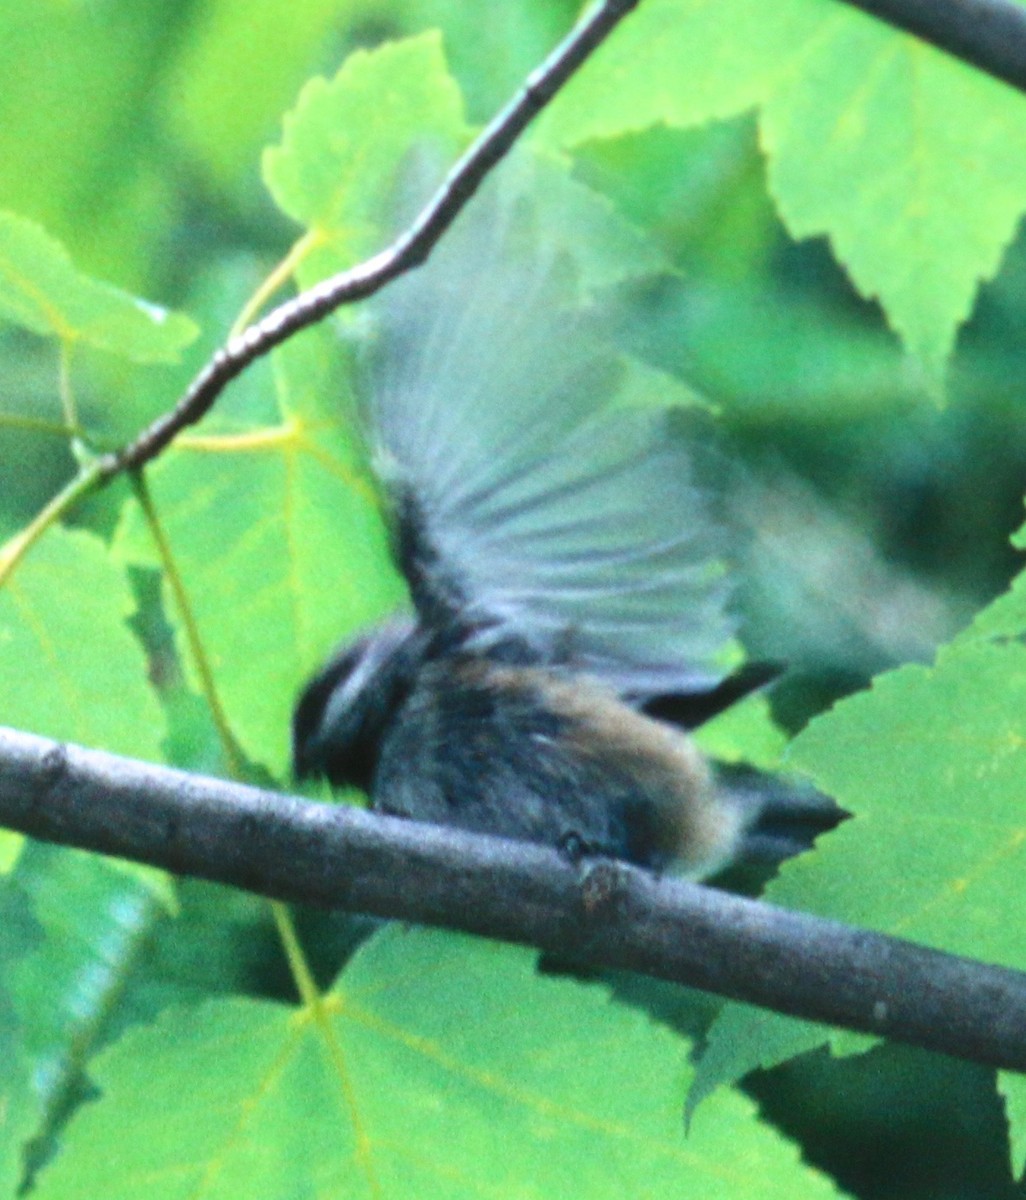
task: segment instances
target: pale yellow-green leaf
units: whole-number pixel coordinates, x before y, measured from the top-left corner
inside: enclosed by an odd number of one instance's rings
[[[689,1136],[682,1127],[680,1099],[689,1074],[684,1041],[643,1014],[614,1002],[603,987],[537,975],[532,952],[431,931],[391,927],[364,945],[327,998],[322,1022],[280,1005],[236,998],[167,1013],[153,1028],[132,1032],[94,1065],[100,1098],[79,1111],[65,1132],[61,1153],[40,1178],[39,1200],[136,1197],[142,1188],[152,1200],[204,1196],[276,1200],[291,1195],[424,1198],[497,1196],[672,1197],[694,1194],[709,1200],[828,1197],[839,1194],[779,1133],[760,1121],[752,1102],[732,1092],[716,1097]]]
[[[383,234],[391,228],[396,215],[398,170],[416,146],[429,155],[435,179],[468,139],[461,95],[447,68],[438,34],[434,32],[350,55],[333,79],[315,78],[304,87],[294,109],[285,116],[281,143],[264,151],[263,176],[276,202],[289,216],[308,228],[311,247],[300,274],[304,280],[322,277],[383,246]]]
[[[21,835],[5,830],[0,830],[0,875],[7,875],[16,864],[25,840]]]

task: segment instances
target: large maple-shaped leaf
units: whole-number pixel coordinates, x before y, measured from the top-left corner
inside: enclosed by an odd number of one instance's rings
[[[825,234],[860,292],[881,302],[889,321],[936,387],[959,326],[970,312],[980,282],[993,276],[1026,204],[1026,97],[914,38],[834,0],[783,0],[771,6],[752,0],[650,0],[638,8],[557,100],[540,131],[543,140],[567,147],[660,123],[691,126],[757,109],[772,190],[788,228],[798,238]]]
[[[877,678],[870,689],[844,701],[813,723],[796,739],[788,759],[854,815],[807,856],[788,865],[768,889],[767,898],[786,907],[806,910],[990,962],[1026,969],[1026,955],[1021,932],[1026,913],[1021,884],[1026,858],[1026,816],[1022,784],[1026,763],[1026,646],[1009,634],[1019,585],[982,614],[969,631],[939,653],[935,666],[906,666]],[[721,1081],[735,1080],[755,1067],[772,1065],[827,1041],[837,1053],[853,1052],[871,1044],[869,1039],[739,1005],[728,1005],[714,1026],[699,1071],[692,1104]],[[1023,1140],[1023,1085],[1020,1077],[1004,1079],[1021,1163]]]
[[[761,1123],[751,1102],[732,1092],[717,1096],[699,1127],[686,1137],[680,1115],[686,1043],[644,1015],[611,1000],[604,987],[536,975],[533,952],[437,932],[391,927],[362,948],[327,998],[320,1018],[276,1004],[238,999],[169,1011],[152,1028],[133,1031],[94,1065],[101,1098],[81,1111],[68,1128],[62,1152],[40,1180],[40,1200],[147,1195],[155,1198],[315,1195],[423,1198],[493,1195],[618,1197],[640,1194],[652,1197],[824,1197],[838,1194],[781,1135]]]

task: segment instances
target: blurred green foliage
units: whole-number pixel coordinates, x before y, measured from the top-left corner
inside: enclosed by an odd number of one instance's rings
[[[771,885],[778,901],[1025,968],[1021,927],[1024,590],[1009,537],[1021,523],[1025,444],[1026,241],[1016,231],[1026,200],[1026,99],[835,1],[646,0],[559,99],[532,136],[552,175],[546,193],[596,284],[616,283],[624,347],[683,396],[694,387],[716,407],[732,451],[725,502],[735,529],[746,648],[794,667],[772,697],[708,733],[717,753],[767,764],[805,726],[786,756],[856,815]],[[303,947],[326,992],[323,1007],[299,1006],[264,902],[185,882],[174,905],[161,877],[0,835],[0,1194],[111,1195],[613,1195],[951,1197],[1022,1195],[1026,1089],[992,1073],[731,1006],[717,1016],[696,1069],[687,1060],[718,1006],[646,981],[539,977],[528,952],[310,913],[298,915]],[[284,259],[305,284],[385,244],[390,183],[413,141],[427,137],[444,167],[572,22],[575,3],[529,0],[499,7],[446,0],[189,1],[39,0],[0,12],[0,536],[17,538],[90,453],[121,443],[170,405]],[[45,531],[0,589],[0,722],[206,771],[242,766],[286,785],[288,714],[296,687],[335,641],[403,598],[353,428],[348,356],[326,327],[304,334],[234,383],[206,422],[147,471],[155,523],[121,480]],[[685,1140],[683,1105],[752,1071],[760,1109],[726,1086],[701,1105]],[[204,665],[217,685],[219,713],[201,692]],[[881,672],[871,689],[808,719]]]

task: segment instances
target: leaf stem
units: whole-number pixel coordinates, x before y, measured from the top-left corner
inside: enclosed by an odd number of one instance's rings
[[[218,693],[214,677],[193,610],[169,540],[158,513],[146,480],[142,472],[134,472],[131,477],[134,491],[157,549],[161,564],[180,615],[191,657],[199,679],[200,689],[210,711],[230,776],[240,782],[245,781],[245,760],[231,727]]]
[[[230,776],[245,783],[246,773],[245,757],[238,744],[219,696],[213,672],[183,580],[143,472],[132,472],[133,486],[159,554],[162,566],[181,618],[193,664],[199,677],[201,690],[215,725]],[[271,900],[270,907],[292,977],[303,1006],[310,1011],[328,1045],[329,1053],[337,1068],[342,1050],[335,1043],[335,1036],[321,994],[299,940],[289,907],[282,902]]]
[[[293,977],[303,1005],[318,1028],[337,1077],[356,1137],[356,1158],[366,1177],[372,1196],[382,1195],[373,1165],[371,1141],[365,1129],[343,1048],[332,1020],[332,1010],[317,985],[299,941],[290,909],[282,901],[271,901],[271,908]]]
[[[271,900],[270,906],[297,991],[304,1006],[310,1009],[317,1015],[317,1010],[323,1007],[323,999],[298,938],[291,912],[288,906],[282,902]]]
[[[61,423],[23,414],[7,413],[0,413],[0,429],[6,428],[46,434],[60,437],[66,439],[72,437],[81,436],[81,430]]]

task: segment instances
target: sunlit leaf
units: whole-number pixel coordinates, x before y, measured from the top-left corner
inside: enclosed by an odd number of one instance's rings
[[[35,220],[71,248],[78,266],[132,288],[159,252],[164,223],[175,210],[169,199],[180,182],[180,163],[163,137],[155,137],[152,110],[158,82],[178,40],[169,34],[173,17],[180,21],[185,11],[147,3],[102,6],[46,0],[39,4],[0,5],[0,205]]]
[[[297,5],[279,0],[208,0],[199,7],[187,10],[172,9],[175,53],[164,78],[158,101],[172,133],[200,163],[205,175],[231,198],[238,198],[241,183],[248,190],[262,142],[309,73],[336,56],[340,25],[346,25],[350,14],[341,19],[337,0],[307,0]]]
[[[825,22],[811,60],[798,81],[782,83],[765,107],[761,129],[769,160],[770,184],[790,232],[797,237],[825,235],[861,294],[879,299],[891,325],[937,387],[959,327],[971,313],[979,286],[996,272],[1026,205],[1026,97],[917,40],[852,11],[842,27]]]
[[[405,34],[431,29],[443,29],[446,54],[466,94],[470,110],[476,120],[486,121],[506,102],[517,85],[569,30],[582,8],[576,0],[550,0],[513,6],[468,4],[463,0],[402,0],[388,5],[392,27]],[[372,19],[382,13],[381,0],[350,0],[351,9]]]
[[[0,875],[8,874],[18,860],[23,844],[23,840],[20,835],[4,830],[0,830]]]
[[[468,138],[460,92],[447,70],[438,34],[431,33],[349,56],[333,80],[315,78],[305,86],[293,111],[285,116],[282,143],[265,151],[263,165],[264,178],[280,208],[309,229],[315,245],[303,269],[303,278],[326,275],[381,247],[382,231],[389,229],[395,213],[397,169],[415,146],[423,148],[443,171]]]
[[[696,734],[696,740],[705,752],[724,762],[746,762],[770,771],[778,766],[787,742],[786,735],[774,721],[767,697],[761,693],[748,697],[744,702],[733,705],[724,712],[702,726]]]
[[[604,988],[535,975],[532,952],[433,932],[392,928],[363,947],[328,998],[324,1024],[279,1005],[237,999],[171,1012],[149,1030],[132,1032],[94,1066],[102,1097],[79,1114],[67,1131],[61,1154],[41,1178],[39,1197],[134,1197],[143,1186],[150,1197],[327,1195],[470,1198],[481,1194],[598,1197],[637,1194],[638,1179],[650,1197],[818,1197],[838,1194],[779,1134],[760,1123],[752,1103],[732,1093],[718,1097],[699,1126],[686,1138],[679,1113],[685,1043],[645,1016],[611,1001]]]

